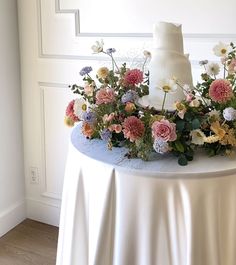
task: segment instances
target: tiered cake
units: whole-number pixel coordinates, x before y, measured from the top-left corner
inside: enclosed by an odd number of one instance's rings
[[[164,22],[160,22],[154,26],[153,38],[154,42],[154,48],[152,52],[152,57],[149,68],[150,72],[150,81],[149,96],[145,97],[143,103],[157,109],[161,108],[164,96],[163,90],[159,87],[161,82],[162,84],[165,79],[169,80],[174,77],[178,79],[182,84],[188,84],[191,88],[192,84],[192,80],[191,67],[190,63],[188,59],[188,55],[185,55],[183,49],[183,42],[182,29],[180,24],[175,24]],[[168,93],[165,103],[165,109],[171,110],[175,101],[182,100],[184,96],[183,90],[178,86],[177,90],[173,93]]]

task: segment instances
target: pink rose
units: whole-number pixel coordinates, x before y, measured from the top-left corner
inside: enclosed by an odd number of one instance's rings
[[[103,88],[99,90],[96,94],[96,104],[98,105],[102,104],[106,104],[111,103],[115,101],[115,93],[113,89],[109,88]]]
[[[168,141],[175,141],[177,137],[176,132],[176,125],[175,123],[171,123],[167,120],[163,119],[160,121],[155,121],[152,125],[152,134],[155,139],[162,139],[162,140],[167,142]]]

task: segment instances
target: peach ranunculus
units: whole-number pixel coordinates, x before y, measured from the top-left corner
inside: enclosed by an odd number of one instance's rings
[[[93,127],[89,124],[90,123],[84,122],[82,126],[82,132],[86,137],[91,138],[94,132],[94,131]]]
[[[128,102],[127,104],[126,102],[125,111],[129,113],[133,112],[136,108],[134,103],[130,102]]]
[[[102,67],[98,69],[97,74],[98,78],[104,79],[108,76],[109,72],[109,69],[106,67]]]
[[[111,122],[115,117],[116,115],[113,111],[112,113],[108,114],[110,115],[106,114],[102,117],[104,118],[102,118],[104,123],[109,122]]]
[[[92,85],[86,84],[84,87],[84,93],[88,96],[92,96],[94,91],[94,89]]]
[[[123,123],[123,129],[124,137],[128,139],[132,142],[136,142],[135,141],[140,139],[143,136],[145,129],[143,122],[138,118],[134,116],[129,116],[131,117],[126,118]]]
[[[113,124],[108,127],[108,128],[111,132],[115,131],[115,133],[120,133],[122,130],[122,126],[119,124]]]
[[[228,80],[224,79],[217,79],[212,82],[209,89],[209,95],[211,99],[215,102],[222,103],[224,103],[231,99],[233,96],[233,92],[231,84]]]
[[[183,119],[185,114],[187,110],[185,105],[182,103],[178,101],[174,103],[174,105],[177,111],[177,115],[182,119]]]
[[[99,105],[103,104],[107,104],[111,103],[115,101],[115,93],[113,89],[111,88],[103,88],[99,90],[96,94],[96,104]]]
[[[161,139],[164,141],[175,141],[177,137],[176,132],[176,124],[174,123],[172,123],[165,119],[160,120],[162,121],[155,121],[152,125],[152,134],[155,140],[156,139]]]
[[[228,70],[229,74],[231,74],[236,73],[236,60],[234,57],[234,60],[233,58],[228,66]]]

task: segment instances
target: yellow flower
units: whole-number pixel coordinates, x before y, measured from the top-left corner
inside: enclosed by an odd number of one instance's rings
[[[178,116],[182,119],[183,119],[187,109],[186,108],[184,104],[180,102],[179,103],[178,101],[174,103],[174,106],[178,112]]]
[[[134,103],[130,102],[128,102],[125,107],[125,111],[129,113],[133,112],[136,108]]]
[[[66,125],[69,127],[73,127],[75,122],[68,116],[67,115],[64,119],[65,126]]]
[[[108,76],[109,72],[109,69],[106,67],[102,67],[98,69],[97,74],[98,78],[104,79]]]
[[[225,124],[222,126],[225,131],[226,132],[224,136],[220,141],[221,144],[223,145],[227,145],[236,146],[236,141],[235,130],[234,128],[230,128],[227,124]]]
[[[162,115],[154,115],[152,118],[151,116],[150,123],[149,122],[150,126],[156,121],[159,121],[163,119],[164,118],[166,117]]]
[[[219,137],[219,141],[220,140],[224,137],[226,133],[225,131],[220,125],[219,121],[216,121],[212,123],[210,129]]]
[[[219,136],[215,135],[211,135],[213,136],[204,137],[204,142],[209,143],[215,143],[215,142],[219,141]]]
[[[225,153],[228,157],[233,158],[235,158],[235,154],[236,155],[234,150],[228,149],[226,149]]]

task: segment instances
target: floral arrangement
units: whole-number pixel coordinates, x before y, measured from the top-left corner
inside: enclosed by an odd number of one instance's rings
[[[129,69],[125,62],[119,67],[114,58],[115,48],[104,49],[104,43],[101,41],[92,46],[93,53],[104,53],[111,58],[111,69],[104,67],[99,68],[96,74],[96,78],[91,77],[92,69],[89,65],[80,71],[84,83],[82,87],[75,84],[71,86],[72,91],[80,96],[70,102],[66,110],[65,124],[72,126],[77,122],[82,121],[82,132],[87,139],[99,138],[106,142],[109,149],[113,147],[127,147],[127,158],[138,157],[147,161],[153,151],[162,154],[171,153],[176,156],[180,165],[187,165],[189,161],[193,160],[196,149],[203,148],[211,156],[219,154],[233,155],[236,144],[236,48],[233,43],[228,44],[220,43],[214,47],[213,52],[220,58],[219,63],[204,61],[199,62],[203,69],[201,80],[195,87],[191,87],[187,84],[182,84],[180,80],[173,77],[168,80],[164,80],[162,84],[156,84],[163,92],[163,102],[161,111],[150,107],[143,107],[139,102],[143,96],[148,95],[149,71],[144,71],[145,67],[151,56],[150,52],[144,51],[144,61],[141,69]],[[165,109],[165,100],[169,92],[174,92],[178,85],[182,88],[186,97],[181,102],[175,102],[175,110],[171,112]]]

